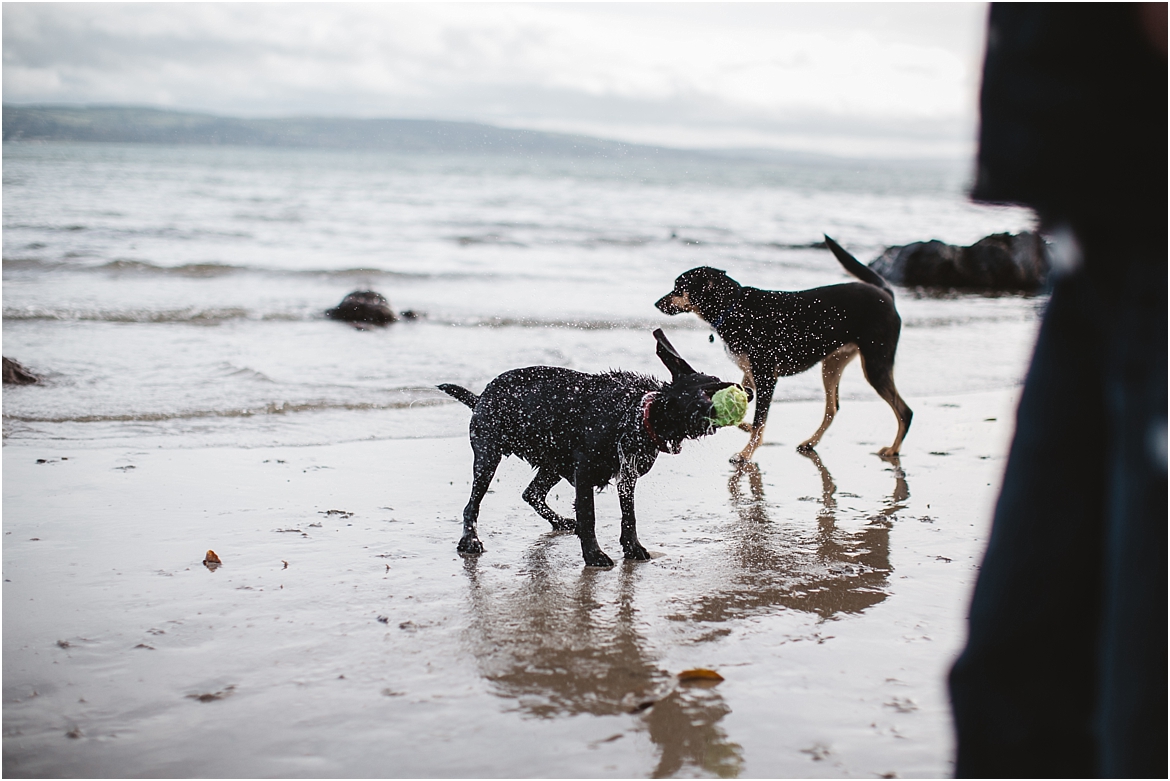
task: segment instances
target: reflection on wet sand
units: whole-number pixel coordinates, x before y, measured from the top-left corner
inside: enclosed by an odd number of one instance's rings
[[[742,761],[741,750],[717,724],[730,710],[716,689],[679,685],[671,673],[660,668],[639,631],[635,592],[640,575],[637,564],[622,562],[616,572],[591,568],[565,573],[549,563],[549,550],[555,535],[548,535],[531,548],[526,562],[523,585],[517,588],[515,581],[495,584],[494,573],[481,572],[478,558],[465,560],[472,617],[467,639],[484,678],[491,682],[498,695],[516,703],[514,708],[538,718],[584,714],[609,717],[628,713],[632,729],[645,730],[662,753],[653,777],[673,776],[689,768],[724,777],[738,776]],[[617,595],[598,596],[596,591],[612,589],[615,573]]]
[[[765,502],[762,476],[754,463],[739,465],[728,484],[732,505],[740,520],[732,527],[732,557],[727,586],[698,600],[685,616],[675,615],[676,620],[719,622],[779,607],[815,613],[826,618],[838,613],[858,613],[884,600],[891,567],[889,559],[889,534],[894,516],[910,493],[897,456],[883,459],[891,465],[896,484],[883,506],[859,531],[846,531],[838,528],[837,485],[817,453],[803,453],[818,469],[822,484],[815,533],[794,524],[775,524],[769,517]],[[744,477],[750,490],[744,493]]]
[[[529,549],[521,576],[486,568],[476,556],[464,560],[471,619],[466,640],[484,677],[498,695],[514,704],[513,708],[536,718],[584,715],[629,717],[632,729],[645,731],[661,752],[654,778],[701,773],[737,777],[743,764],[742,750],[718,724],[731,711],[716,688],[680,685],[673,674],[661,668],[642,633],[635,595],[644,568],[626,561],[613,570],[556,566],[549,560],[557,534],[547,534]],[[782,606],[829,617],[840,612],[860,612],[883,600],[890,571],[889,536],[893,516],[910,494],[897,458],[889,458],[896,483],[884,506],[857,531],[838,529],[837,485],[817,454],[807,456],[820,473],[822,488],[815,529],[796,523],[779,524],[769,519],[761,474],[753,463],[740,467],[729,481],[730,500],[738,518],[729,530],[733,538],[724,586],[703,598],[676,620],[721,622]]]

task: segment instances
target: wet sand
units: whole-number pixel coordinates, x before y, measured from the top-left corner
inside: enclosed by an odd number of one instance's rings
[[[726,430],[660,460],[638,487],[639,533],[655,559],[586,570],[574,535],[552,533],[519,497],[531,470],[516,458],[504,461],[480,519],[485,555],[465,560],[454,552],[472,464],[467,438],[376,441],[320,447],[249,449],[58,449],[41,442],[4,445],[4,761],[5,776],[151,776],[804,777],[949,776],[953,741],[943,677],[963,639],[963,617],[1004,464],[1016,392],[1001,391],[911,400],[917,414],[899,464],[872,455],[893,436],[894,418],[883,402],[847,402],[815,457],[793,449],[820,421],[820,403],[777,404],[755,469],[736,473],[727,460],[747,435]],[[599,539],[611,556],[620,556],[616,490],[598,497]],[[716,669],[726,680],[714,686],[680,684],[676,674],[695,667]],[[550,502],[563,513],[571,512],[569,487],[562,482]],[[208,548],[223,558],[216,572],[200,564]]]

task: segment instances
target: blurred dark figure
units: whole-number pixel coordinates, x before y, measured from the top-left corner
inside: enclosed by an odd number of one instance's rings
[[[981,103],[982,122],[975,200],[1030,205],[1064,252],[1063,272],[1057,275],[1017,413],[1017,427],[986,553],[970,608],[968,641],[949,678],[958,737],[958,777],[1159,777],[1167,776],[1167,24],[1166,4],[1010,4],[991,7]]]

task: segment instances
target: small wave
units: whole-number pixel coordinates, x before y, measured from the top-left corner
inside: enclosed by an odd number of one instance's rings
[[[49,416],[3,414],[5,422],[20,423],[62,424],[67,423],[153,423],[170,421],[223,418],[250,418],[273,415],[291,415],[327,411],[382,411],[439,406],[454,403],[435,389],[426,388],[402,389],[399,393],[404,398],[381,402],[315,401],[301,402],[272,401],[265,404],[241,408],[214,410],[186,410],[170,412],[147,412]]]
[[[48,309],[38,307],[4,308],[4,319],[14,321],[88,321],[122,323],[187,323],[210,324],[227,321],[253,318],[260,319],[277,319],[268,317],[260,318],[243,308],[190,308],[174,310],[104,310],[64,309]],[[302,319],[291,317],[287,319]]]
[[[301,215],[292,213],[278,214],[265,214],[240,212],[233,215],[234,219],[245,221],[251,221],[267,223],[303,223],[305,220]]]
[[[222,363],[219,368],[223,371],[223,376],[241,379],[248,379],[271,384],[275,384],[275,381],[263,373],[254,369],[247,367],[241,367],[228,363]]]
[[[525,247],[526,245],[520,242],[502,237],[497,234],[485,234],[477,236],[461,235],[449,237],[461,246],[484,244],[502,246]]]
[[[145,261],[119,259],[97,266],[95,270],[113,272],[168,274],[179,276],[201,278],[222,276],[243,270],[241,267],[217,263],[195,263],[176,266],[161,266]]]
[[[459,327],[508,328],[540,329],[544,328],[586,330],[642,330],[663,327],[665,322],[660,319],[642,319],[636,318],[620,319],[600,318],[596,319],[586,318],[563,319],[516,317],[474,317],[463,319],[443,319],[428,317],[429,321],[435,324]],[[671,321],[669,326],[687,330],[693,330],[710,327],[700,321],[692,319],[688,320]]]
[[[462,272],[458,273],[438,273],[394,271],[381,269],[363,268],[355,268],[328,270],[309,270],[264,272],[269,273],[321,277],[332,279],[380,279],[388,281],[397,280],[425,280],[442,278],[457,279],[478,277],[482,275]]]
[[[48,262],[37,258],[17,257],[5,257],[3,260],[3,267],[5,271],[13,271],[45,269],[62,265],[62,264]]]
[[[586,240],[581,242],[581,246],[607,246],[630,247],[639,247],[648,245],[654,243],[664,241],[661,237],[641,236],[630,236],[622,237],[602,236]]]
[[[251,320],[263,322],[306,322],[326,319],[322,309],[262,312],[236,307],[189,308],[170,310],[121,310],[53,309],[29,306],[22,308],[4,308],[3,318],[12,321],[75,321],[146,324],[163,323],[183,323],[210,325],[231,321]],[[667,326],[679,330],[704,330],[710,327],[702,321],[694,318],[669,320],[646,318],[562,318],[483,316],[454,317],[428,314],[421,318],[422,322],[445,327],[464,328],[566,329],[592,331],[627,330],[647,330]]]
[[[546,223],[527,221],[522,222],[503,220],[478,220],[466,219],[452,220],[437,219],[434,224],[446,226],[450,228],[474,229],[478,228],[490,230],[495,229],[514,230],[519,229],[523,230],[540,229],[546,227]]]
[[[827,249],[827,244],[823,241],[815,241],[811,242],[795,243],[773,242],[764,242],[756,244],[756,246],[767,248],[787,250],[808,250]]]
[[[104,224],[97,225],[69,224],[65,225],[28,223],[11,223],[4,226],[5,230],[18,230],[51,233],[75,233],[87,231],[93,231],[115,237],[130,238],[148,237],[184,240],[197,239],[209,237],[215,239],[245,239],[252,238],[252,233],[245,231],[219,230],[200,228],[180,228],[173,225],[165,225],[153,227],[138,227]],[[125,216],[116,212],[105,212],[100,215],[114,218]]]
[[[174,266],[162,265],[145,260],[119,259],[98,263],[69,262],[69,259],[82,256],[70,254],[64,260],[17,256],[2,258],[5,271],[38,271],[91,273],[172,275],[190,278],[215,278],[235,274],[252,274],[270,277],[317,278],[321,279],[394,281],[457,280],[484,278],[485,274],[472,272],[413,272],[361,267],[334,269],[315,268],[309,269],[285,269],[221,263],[193,263]]]
[[[1034,314],[1027,312],[1016,312],[1012,313],[992,314],[985,315],[973,314],[949,317],[942,316],[926,317],[909,317],[903,319],[903,326],[907,328],[919,328],[932,329],[983,324],[1002,323],[1020,323],[1033,321],[1035,318]]]

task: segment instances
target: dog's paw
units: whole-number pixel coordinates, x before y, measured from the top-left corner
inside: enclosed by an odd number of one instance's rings
[[[739,466],[752,463],[750,457],[747,457],[741,452],[730,457],[729,461],[731,464]]]
[[[649,553],[640,543],[636,545],[625,549],[624,557],[626,560],[639,561],[645,561],[650,560],[651,557]]]
[[[576,528],[576,522],[571,519],[563,517],[559,517],[557,521],[549,521],[555,531],[574,531]]]
[[[613,567],[614,563],[612,559],[601,550],[597,550],[584,554],[586,566],[595,567]]]
[[[485,551],[481,541],[475,537],[465,537],[460,540],[457,547],[457,551],[462,554],[471,555],[480,555]]]
[[[895,458],[899,456],[899,450],[892,447],[883,447],[875,454],[882,458]]]
[[[815,453],[815,445],[818,443],[812,442],[807,442],[807,441],[800,444],[796,447],[796,450],[801,453]]]

